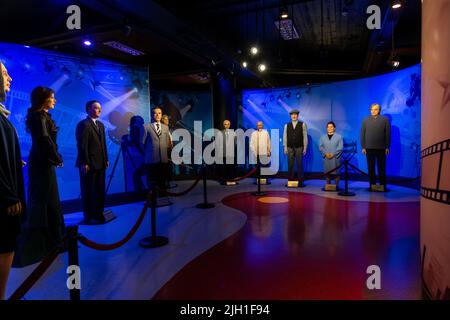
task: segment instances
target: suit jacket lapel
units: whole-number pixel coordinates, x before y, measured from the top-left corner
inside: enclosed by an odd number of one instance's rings
[[[104,128],[104,126],[102,122],[98,121],[98,133],[102,141],[103,138],[105,138],[104,133],[105,133]]]
[[[158,131],[157,133],[155,127],[154,122],[150,122],[150,126],[156,134],[157,135],[158,135]]]

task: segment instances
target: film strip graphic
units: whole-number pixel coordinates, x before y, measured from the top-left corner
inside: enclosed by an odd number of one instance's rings
[[[440,181],[442,173],[444,154],[446,152],[450,152],[450,139],[446,139],[422,150],[421,153],[422,163],[425,158],[439,153],[439,162],[436,183],[436,187],[434,188],[427,187],[421,186],[421,193],[422,197],[438,202],[450,205],[450,190],[442,190],[440,187]]]

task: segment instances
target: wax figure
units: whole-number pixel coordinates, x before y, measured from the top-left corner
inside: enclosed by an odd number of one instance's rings
[[[49,111],[55,108],[56,100],[52,89],[40,86],[34,89],[31,94],[31,106],[28,110],[26,121],[26,131],[32,135],[32,145],[28,159],[27,217],[20,237],[19,246],[14,259],[13,266],[21,267],[36,263],[40,261],[57,246],[61,245],[65,232],[65,228],[58,188],[55,167],[62,167],[63,163],[62,156],[58,153],[57,138],[58,128]]]
[[[256,127],[256,131],[253,132],[250,138],[250,148],[252,153],[255,157],[260,157],[263,164],[268,164],[268,157],[270,157],[271,151],[270,139],[269,134],[267,130],[263,129],[263,122],[258,120]]]
[[[391,127],[388,118],[380,114],[381,108],[379,104],[375,103],[370,106],[371,115],[364,119],[361,127],[360,136],[360,141],[362,149],[362,153],[366,155],[369,177],[370,189],[372,192],[372,185],[375,185],[377,179],[375,169],[375,162],[377,165],[380,185],[384,186],[386,191],[386,157],[389,153],[391,134]]]
[[[222,181],[219,182],[222,184],[226,184],[226,179],[233,179],[235,176],[235,163],[237,138],[231,128],[231,121],[227,119],[223,121],[222,137],[223,139],[223,163],[221,167],[220,173],[222,177]]]
[[[79,168],[81,196],[83,204],[84,224],[101,224],[105,222],[104,213],[106,169],[109,165],[104,124],[99,119],[101,112],[101,106],[99,102],[95,100],[87,101],[85,108],[88,115],[85,119],[79,122],[76,128],[76,137],[78,154],[75,167]]]
[[[331,121],[327,123],[327,134],[321,136],[319,143],[319,149],[323,157],[324,173],[326,173],[333,169],[337,167],[341,164],[341,157],[343,149],[343,139],[341,135],[335,133],[335,123]],[[337,189],[338,187],[340,178],[339,175],[339,170],[335,170],[326,176],[326,183],[330,184],[332,179],[334,178]]]
[[[168,149],[171,143],[168,126],[162,123],[162,109],[159,107],[155,107],[152,111],[153,122],[144,126],[144,132],[143,139],[145,154],[145,161],[148,171],[148,183],[149,187],[156,185],[163,189],[166,187],[166,168],[168,161]]]
[[[263,129],[263,121],[258,121],[256,125],[256,131],[253,132],[250,138],[250,144],[249,142],[251,152],[257,163],[261,163],[261,167],[270,165],[269,164],[271,152],[271,147],[269,134],[267,130]]]
[[[303,186],[303,175],[302,158],[306,153],[308,141],[307,131],[307,127],[305,123],[299,120],[298,121],[299,110],[294,109],[290,111],[291,121],[284,126],[283,139],[284,152],[288,157],[288,170],[289,180],[295,180],[294,169],[294,165],[295,159],[297,164],[297,175],[299,183],[299,186]]]
[[[17,134],[15,129],[12,124],[8,119],[10,112],[2,103],[6,100],[6,93],[10,91],[10,84],[12,80],[5,66],[0,62],[0,170],[0,300],[4,300],[7,281],[17,245],[17,242],[23,220],[25,216],[25,197],[21,153]]]

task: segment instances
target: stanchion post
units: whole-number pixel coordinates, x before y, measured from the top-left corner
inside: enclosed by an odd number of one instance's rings
[[[257,191],[252,193],[250,193],[254,196],[262,196],[266,195],[266,193],[261,191],[261,164],[259,155],[257,155]]]
[[[349,163],[348,159],[345,159],[344,162],[344,169],[345,167],[344,174],[344,179],[345,184],[344,191],[339,192],[338,195],[343,196],[355,196],[355,193],[353,192],[349,192],[348,189],[348,167]]]
[[[157,195],[157,187],[153,186],[151,193],[151,218],[150,216],[151,223],[151,236],[141,239],[139,243],[141,247],[148,248],[154,248],[163,246],[169,243],[169,239],[166,237],[157,235],[156,220]]]
[[[157,236],[156,235],[157,231],[156,230],[156,216],[157,196],[157,189],[155,188],[153,188],[151,198],[151,234],[153,241],[155,241]]]
[[[213,208],[216,206],[212,203],[208,203],[207,194],[207,177],[206,166],[204,162],[202,165],[203,189],[203,203],[198,204],[197,203],[196,208],[204,209]]]
[[[68,266],[75,266],[79,268],[78,245],[78,225],[67,226],[67,236],[68,258]],[[69,289],[70,295],[70,301],[80,301],[80,289],[72,288]]]

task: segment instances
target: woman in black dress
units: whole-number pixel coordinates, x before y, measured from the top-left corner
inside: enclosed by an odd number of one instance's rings
[[[39,86],[34,89],[31,94],[31,106],[28,110],[26,122],[27,131],[32,135],[32,145],[28,160],[28,188],[27,217],[19,244],[19,249],[16,254],[13,265],[17,267],[23,267],[41,261],[48,253],[61,244],[65,231],[64,221],[61,209],[56,175],[55,166],[62,166],[63,162],[56,143],[57,128],[48,111],[54,109],[56,101],[53,89]]]
[[[5,299],[6,284],[13,259],[24,211],[25,205],[24,185],[23,178],[21,153],[16,130],[8,119],[10,113],[1,102],[5,100],[7,91],[9,93],[11,79],[4,65],[0,62],[0,167],[0,300]]]

